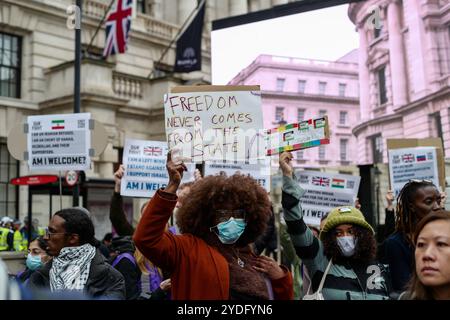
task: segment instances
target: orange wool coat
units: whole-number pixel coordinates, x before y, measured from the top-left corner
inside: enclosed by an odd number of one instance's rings
[[[135,244],[142,254],[159,267],[171,273],[172,298],[176,300],[229,300],[229,268],[226,259],[214,248],[201,239],[190,234],[176,235],[166,232],[165,228],[177,201],[177,196],[158,190],[145,209],[133,237]],[[290,272],[283,267],[286,274],[283,278],[271,281],[275,299],[293,299],[293,281]]]

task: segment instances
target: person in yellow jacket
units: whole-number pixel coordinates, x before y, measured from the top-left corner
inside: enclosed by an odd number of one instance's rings
[[[8,235],[10,232],[10,230],[8,228],[0,227],[0,251],[6,251],[9,249],[8,242]]]
[[[20,231],[21,220],[15,220],[13,223],[14,236],[13,237],[13,250],[16,251],[26,251],[28,243],[26,241],[24,244],[24,240],[21,232]]]

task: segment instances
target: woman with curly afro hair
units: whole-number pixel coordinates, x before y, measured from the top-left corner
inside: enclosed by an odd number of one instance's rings
[[[314,292],[320,292],[325,300],[389,300],[390,284],[387,271],[382,264],[375,263],[376,253],[376,242],[373,229],[366,221],[361,211],[353,207],[337,207],[329,212],[319,238],[316,238],[311,230],[304,222],[300,200],[305,192],[295,180],[294,172],[291,161],[293,155],[287,151],[280,155],[280,164],[283,174],[282,203],[284,216],[288,230],[298,256],[303,261],[311,278],[311,287]]]
[[[164,230],[166,223],[170,218],[177,201],[176,193],[186,167],[183,163],[177,164],[172,161],[169,151],[166,165],[169,177],[167,188],[158,190],[145,209],[134,235],[135,245],[144,255],[159,267],[171,273],[172,297],[177,300],[222,300],[239,299],[260,300],[293,298],[293,284],[291,275],[286,267],[278,265],[273,259],[262,256],[258,257],[252,251],[250,245],[264,233],[271,213],[269,200],[266,192],[253,178],[242,175],[205,177],[194,184],[182,207],[178,210],[176,220],[182,235],[174,235]]]

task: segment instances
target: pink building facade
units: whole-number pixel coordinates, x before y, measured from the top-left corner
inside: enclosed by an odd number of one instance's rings
[[[327,115],[330,123],[331,143],[328,145],[295,152],[297,166],[316,168],[327,166],[333,166],[337,167],[357,164],[356,140],[351,131],[359,122],[359,114],[358,55],[356,49],[337,61],[323,61],[264,55],[258,57],[229,82],[233,85],[260,85],[262,93],[262,104],[265,129],[278,127],[281,120],[291,123]]]
[[[361,122],[352,130],[357,139],[358,164],[387,163],[386,138],[418,138],[441,137],[444,145],[446,157],[450,155],[450,0],[370,0],[349,5],[348,15],[357,28],[360,37],[359,60],[359,73]],[[379,18],[381,28],[374,27],[374,7]]]

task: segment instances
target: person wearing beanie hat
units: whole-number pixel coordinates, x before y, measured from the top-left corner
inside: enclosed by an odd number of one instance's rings
[[[318,239],[315,237],[311,229],[305,224],[300,201],[305,192],[296,181],[292,164],[292,154],[284,151],[280,156],[279,162],[283,175],[282,200],[283,212],[290,236],[298,256],[304,263],[312,280],[308,294],[320,292],[325,300],[385,300],[390,299],[390,281],[387,267],[376,262],[376,242],[373,229],[365,219],[361,211],[351,206],[338,207],[331,210],[328,214]],[[324,284],[320,289],[320,283]]]
[[[373,229],[370,225],[365,219],[361,211],[353,207],[348,206],[346,207],[338,207],[331,210],[328,214],[327,219],[323,228],[320,235],[321,240],[324,240],[326,233],[331,231],[337,226],[343,224],[352,224],[360,226],[367,229],[373,234],[375,233]]]

